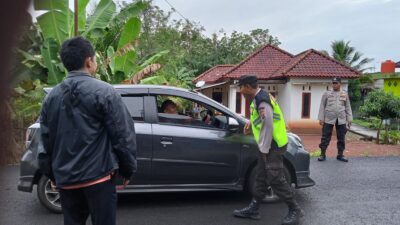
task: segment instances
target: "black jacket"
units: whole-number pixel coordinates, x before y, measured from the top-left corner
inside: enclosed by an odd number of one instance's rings
[[[136,169],[136,138],[133,121],[127,109],[120,96],[111,85],[96,79],[86,73],[75,71],[70,73],[64,81],[52,89],[43,102],[40,118],[41,133],[44,149],[38,156],[40,170],[52,180],[56,182],[57,187],[82,183],[92,181],[105,176],[118,169],[120,175],[129,180]]]

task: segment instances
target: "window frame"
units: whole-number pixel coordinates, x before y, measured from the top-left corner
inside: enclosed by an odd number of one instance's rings
[[[301,105],[302,107],[301,114],[301,118],[304,119],[309,119],[311,116],[311,92],[303,92],[302,95],[302,101]],[[305,96],[309,96],[308,112],[308,116],[304,116],[304,102]]]
[[[142,94],[121,94],[122,101],[123,101],[125,106],[127,107],[128,111],[130,111],[130,110],[127,104],[125,103],[123,99],[126,98],[133,97],[135,98],[140,97],[142,100],[142,104],[143,108],[142,117],[144,119],[140,120],[134,119],[136,117],[134,117],[131,115],[130,115],[134,122],[137,123],[142,123],[146,122],[146,109],[145,98],[146,96]]]
[[[154,105],[154,116],[153,123],[160,125],[164,125],[181,127],[192,128],[196,128],[212,130],[223,131],[228,131],[229,127],[228,125],[224,128],[211,127],[188,124],[184,124],[171,122],[160,122],[157,101],[157,97],[161,95],[161,96],[165,96],[179,98],[185,99],[190,101],[193,103],[197,103],[198,105],[207,106],[204,108],[216,110],[222,113],[227,119],[227,123],[229,123],[229,117],[231,117],[231,115],[227,114],[221,110],[218,109],[202,101],[199,101],[189,97],[179,95],[175,95],[170,93],[159,93],[155,94],[153,93],[148,97],[151,97],[153,102],[155,103],[151,105]],[[233,118],[237,120],[237,119],[233,117]]]

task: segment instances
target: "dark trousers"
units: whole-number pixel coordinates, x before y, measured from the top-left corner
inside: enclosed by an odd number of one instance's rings
[[[343,155],[343,151],[345,150],[345,136],[347,131],[346,124],[340,125],[338,125],[338,121],[336,121],[335,125],[331,124],[324,123],[323,127],[322,128],[322,133],[321,142],[319,146],[321,150],[321,154],[325,155],[326,150],[330,142],[332,134],[333,126],[337,127],[336,128],[337,140],[337,145],[338,155]]]
[[[117,197],[115,185],[113,180],[109,180],[95,185],[83,188],[67,190],[60,189],[61,203],[64,216],[64,225],[85,225],[87,219],[90,213],[92,224],[95,225],[116,225],[116,217]]]
[[[294,194],[292,189],[290,185],[285,178],[284,174],[283,165],[283,155],[278,153],[271,149],[270,153],[266,154],[266,161],[262,157],[262,153],[259,154],[257,166],[256,178],[255,183],[256,181],[253,197],[259,202],[264,198],[267,193],[267,187],[270,186],[274,192],[281,199],[287,204],[290,209],[296,209],[299,207],[297,203],[294,198]]]

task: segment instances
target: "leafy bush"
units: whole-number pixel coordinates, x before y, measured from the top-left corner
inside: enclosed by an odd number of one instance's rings
[[[369,117],[377,117],[380,121],[378,127],[377,139],[377,143],[379,143],[380,137],[380,129],[382,125],[383,120],[393,118],[400,118],[400,98],[395,96],[391,93],[387,93],[382,90],[377,90],[369,93],[366,98],[364,104],[360,109],[362,116]],[[385,128],[384,143],[389,143],[389,137],[388,133],[389,127],[386,123]],[[376,126],[378,124],[375,122],[372,123]]]
[[[400,144],[400,131],[389,131],[388,133],[388,137],[390,141],[390,144]]]

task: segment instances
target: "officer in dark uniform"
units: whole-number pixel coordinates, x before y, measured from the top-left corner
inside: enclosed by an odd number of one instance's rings
[[[259,212],[259,205],[266,194],[268,185],[271,185],[273,191],[288,205],[289,211],[286,217],[283,219],[282,224],[297,224],[303,213],[299,206],[294,198],[294,194],[290,185],[286,180],[284,176],[283,165],[283,155],[287,149],[288,138],[286,131],[286,126],[279,106],[271,95],[259,88],[257,78],[251,75],[242,75],[239,80],[240,92],[245,95],[248,99],[253,99],[250,108],[251,112],[250,121],[244,128],[244,134],[249,134],[251,129],[259,148],[259,153],[256,176],[256,182],[252,200],[248,207],[238,210],[234,210],[233,214],[237,217],[256,219],[260,219]]]
[[[321,150],[321,154],[317,161],[326,161],[326,150],[330,142],[333,128],[335,125],[337,136],[337,149],[338,151],[337,160],[344,162],[348,162],[343,153],[345,149],[345,135],[347,131],[347,127],[346,126],[350,127],[352,119],[352,112],[349,99],[348,94],[340,89],[341,85],[341,80],[338,76],[332,79],[333,90],[325,92],[322,97],[318,117],[320,125],[322,125],[322,133],[321,142],[319,146]]]

